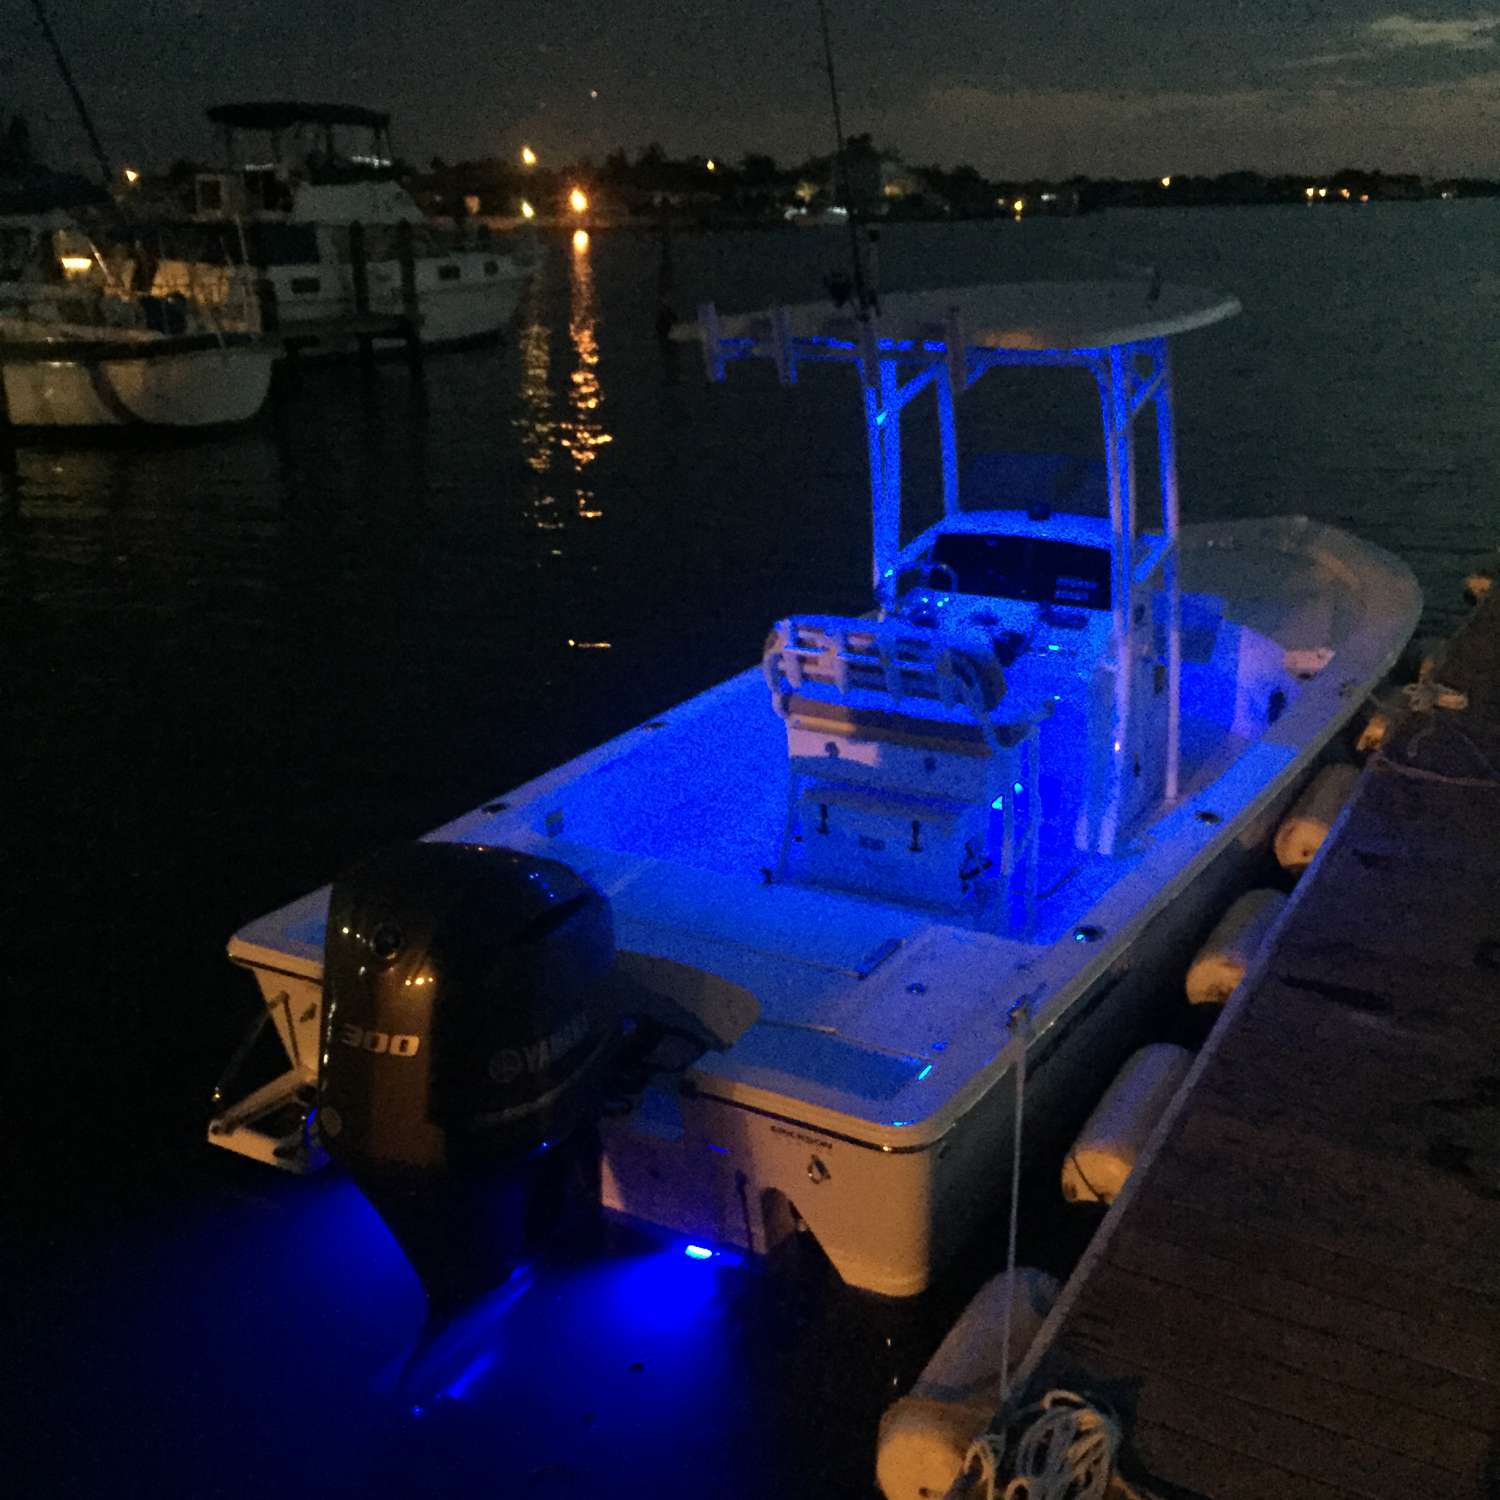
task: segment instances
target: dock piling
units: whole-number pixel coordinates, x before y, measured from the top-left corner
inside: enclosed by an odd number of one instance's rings
[[[397,245],[400,276],[403,322],[408,366],[414,377],[422,374],[422,353],[420,335],[420,319],[416,278],[414,238],[411,222],[403,221],[397,225]]]
[[[355,221],[349,225],[349,251],[356,320],[360,327],[357,337],[361,368],[367,374],[372,370],[374,356],[372,336],[367,327],[370,309],[368,263],[365,227],[361,222]]]

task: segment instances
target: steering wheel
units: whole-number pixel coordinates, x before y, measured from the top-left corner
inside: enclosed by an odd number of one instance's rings
[[[958,578],[955,570],[951,565],[940,562],[929,562],[926,567],[924,577],[924,586],[930,588],[949,593],[958,592]],[[944,584],[939,579],[939,575],[946,575],[948,581]]]

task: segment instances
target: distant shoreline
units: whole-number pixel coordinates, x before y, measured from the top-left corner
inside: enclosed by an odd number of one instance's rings
[[[480,226],[496,234],[602,232],[620,230],[683,233],[760,231],[782,233],[847,233],[847,221],[834,220],[804,225],[794,221],[763,216],[698,215],[680,212],[668,214],[616,214],[591,212],[580,216],[572,213],[533,216],[484,214],[452,220],[450,215],[432,214],[435,221],[450,220],[464,226]],[[898,229],[908,225],[983,223],[1017,225],[1037,220],[1091,218],[1106,213],[1182,212],[1203,209],[1277,209],[1304,212],[1338,209],[1361,211],[1390,206],[1450,208],[1460,202],[1492,201],[1494,195],[1473,195],[1446,199],[1439,197],[1373,199],[1364,203],[1308,203],[1256,200],[1162,204],[1115,204],[1074,213],[1033,212],[974,215],[939,214],[860,218],[855,221],[862,230]]]

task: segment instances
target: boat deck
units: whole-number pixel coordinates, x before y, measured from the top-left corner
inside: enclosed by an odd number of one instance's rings
[[[1030,1389],[1069,1386],[1115,1403],[1127,1427],[1126,1472],[1164,1493],[1232,1500],[1275,1494],[1315,1500],[1440,1494],[1454,1500],[1500,1493],[1500,906],[1500,600],[1492,598],[1458,635],[1437,675],[1470,695],[1468,709],[1412,715],[1368,775],[1338,835],[1303,882],[1271,955],[1231,1002],[1184,1093],[1060,1301]]]

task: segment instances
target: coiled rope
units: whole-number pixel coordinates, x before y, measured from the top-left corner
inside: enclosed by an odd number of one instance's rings
[[[1122,1441],[1121,1427],[1113,1414],[1071,1391],[1054,1389],[1017,1417],[1018,1434],[1008,1467],[1013,1477],[1002,1479],[1007,1453],[1007,1433],[983,1433],[968,1450],[965,1467],[982,1500],[1104,1500],[1114,1476],[1115,1460]]]

